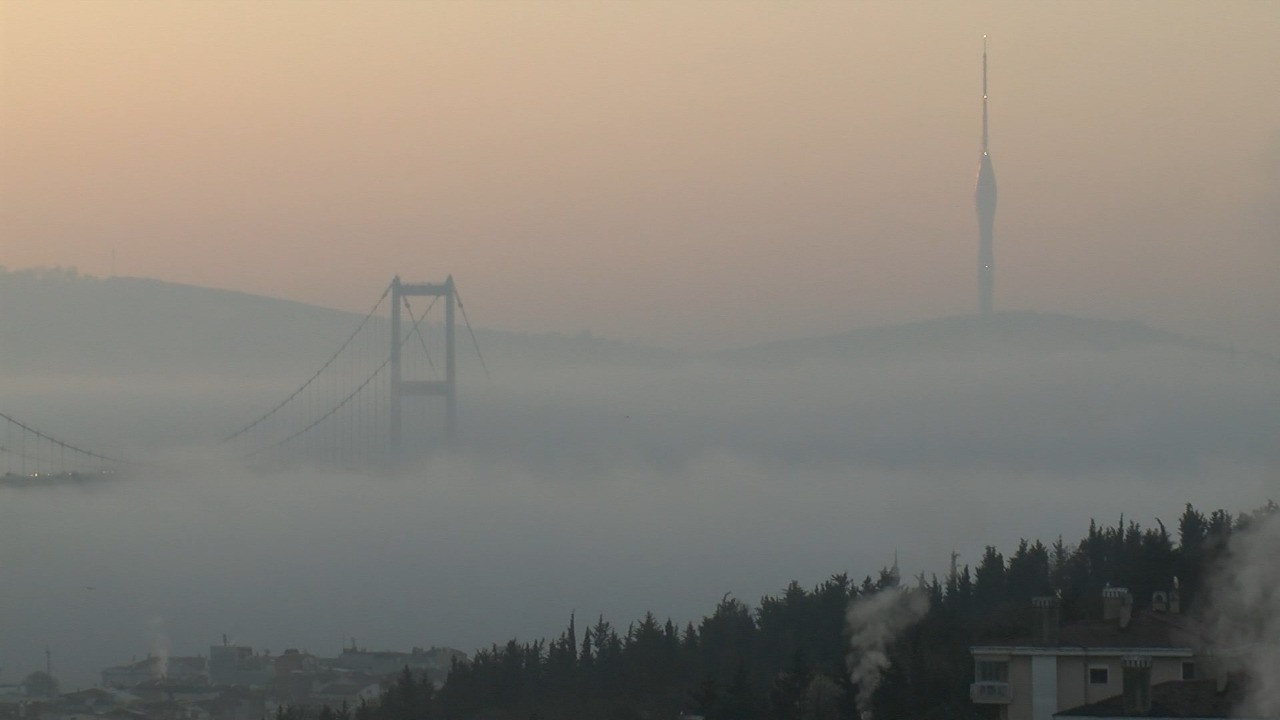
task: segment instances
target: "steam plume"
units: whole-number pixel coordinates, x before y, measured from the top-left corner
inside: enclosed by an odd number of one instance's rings
[[[900,633],[923,617],[929,607],[927,595],[919,591],[888,588],[872,594],[862,596],[851,602],[846,614],[846,623],[850,638],[850,651],[847,657],[847,665],[852,683],[858,687],[857,708],[864,718],[870,710],[872,697],[880,682],[883,671],[889,667],[888,646]]]
[[[164,618],[160,616],[154,616],[149,623],[149,629],[151,636],[151,654],[157,661],[153,667],[153,674],[158,678],[163,678],[168,675],[169,655],[169,638],[165,628]]]
[[[1275,559],[1280,546],[1280,512],[1273,504],[1254,516],[1255,521],[1245,529],[1234,534],[1230,543],[1227,562],[1220,568],[1213,583],[1212,616],[1215,638],[1232,671],[1244,671],[1246,679],[1244,705],[1234,710],[1247,716],[1280,717],[1280,563]]]

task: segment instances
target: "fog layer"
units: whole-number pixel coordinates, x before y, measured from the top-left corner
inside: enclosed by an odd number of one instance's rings
[[[266,378],[131,379],[10,378],[7,401],[51,430],[144,454],[155,468],[98,484],[0,489],[0,666],[15,673],[41,666],[46,643],[54,653],[55,671],[73,686],[95,683],[97,670],[166,643],[174,655],[204,652],[224,635],[259,648],[335,653],[346,637],[368,647],[454,646],[468,651],[513,637],[556,635],[571,612],[624,623],[649,611],[682,622],[701,618],[726,591],[751,602],[795,579],[808,584],[845,570],[860,578],[899,558],[904,574],[944,572],[953,549],[972,563],[989,542],[1008,549],[1021,537],[1075,540],[1091,520],[1173,521],[1188,501],[1202,508],[1246,509],[1279,495],[1280,368],[1274,361],[1193,343],[1155,342],[1133,328],[1104,343],[1033,341],[1020,325],[1054,326],[1055,318],[995,318],[1005,337],[972,347],[968,318],[925,326],[927,340],[898,347],[874,334],[850,341],[859,350],[762,358],[755,352],[703,359],[605,352],[591,339],[541,338],[531,345],[554,350],[520,356],[518,336],[490,347],[491,381],[465,364],[459,442],[449,451],[438,440],[441,406],[421,397],[409,402],[409,430],[416,459],[402,475],[305,464],[264,474],[248,470],[230,449],[209,449],[211,441],[292,387]]]

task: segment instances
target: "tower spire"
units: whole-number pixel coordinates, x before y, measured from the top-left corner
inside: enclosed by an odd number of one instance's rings
[[[988,92],[987,69],[988,62],[987,55],[987,36],[983,35],[982,81],[982,144],[981,148],[984,155],[988,153]]]
[[[987,37],[983,36],[982,75],[982,131],[980,163],[975,194],[975,202],[979,227],[978,286],[979,312],[985,316],[993,311],[993,277],[994,273],[993,230],[997,196],[993,165],[988,150],[988,124]]]

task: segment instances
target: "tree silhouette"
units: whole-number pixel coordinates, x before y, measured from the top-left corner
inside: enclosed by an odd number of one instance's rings
[[[57,697],[59,693],[59,683],[55,677],[44,671],[36,671],[27,675],[20,685],[26,695],[35,697],[52,698]]]
[[[565,631],[553,641],[510,642],[477,651],[470,660],[455,662],[440,689],[405,670],[376,703],[356,707],[354,720],[504,720],[555,719],[676,720],[681,714],[703,714],[707,720],[822,720],[854,716],[854,690],[846,671],[845,613],[858,595],[903,587],[895,564],[854,585],[846,574],[834,575],[811,589],[792,581],[776,596],[764,596],[754,608],[726,593],[709,615],[679,631],[671,619],[661,623],[652,612],[627,626],[622,636],[603,615],[579,638],[573,614]],[[1124,519],[1104,527],[1091,520],[1085,536],[1073,546],[1059,537],[1050,545],[1024,538],[1008,557],[989,545],[973,573],[968,565],[952,569],[944,580],[919,576],[909,591],[929,598],[928,612],[887,646],[890,664],[872,701],[875,717],[978,718],[967,692],[974,668],[968,647],[984,638],[1025,636],[1032,624],[1030,597],[1060,593],[1065,621],[1098,615],[1102,587],[1129,587],[1141,607],[1155,590],[1169,590],[1178,577],[1185,612],[1236,532],[1280,510],[1273,502],[1251,513],[1201,513],[1188,504],[1177,525],[1177,543],[1160,519],[1149,529]],[[323,712],[318,720],[348,720],[345,712]],[[277,720],[301,720],[301,715],[282,714]]]

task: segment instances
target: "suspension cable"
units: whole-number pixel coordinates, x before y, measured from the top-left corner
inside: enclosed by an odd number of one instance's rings
[[[350,344],[369,320],[373,317],[391,291],[392,285],[388,284],[374,306],[364,317],[333,355],[309,378],[300,386],[275,406],[254,420],[223,439],[222,444],[234,440],[277,413],[315,381],[341,354]]]
[[[12,424],[34,435],[38,438],[46,440],[61,447],[86,456],[113,463],[128,465],[137,464],[111,457],[75,446],[64,442],[26,424],[0,411],[0,417]]]

